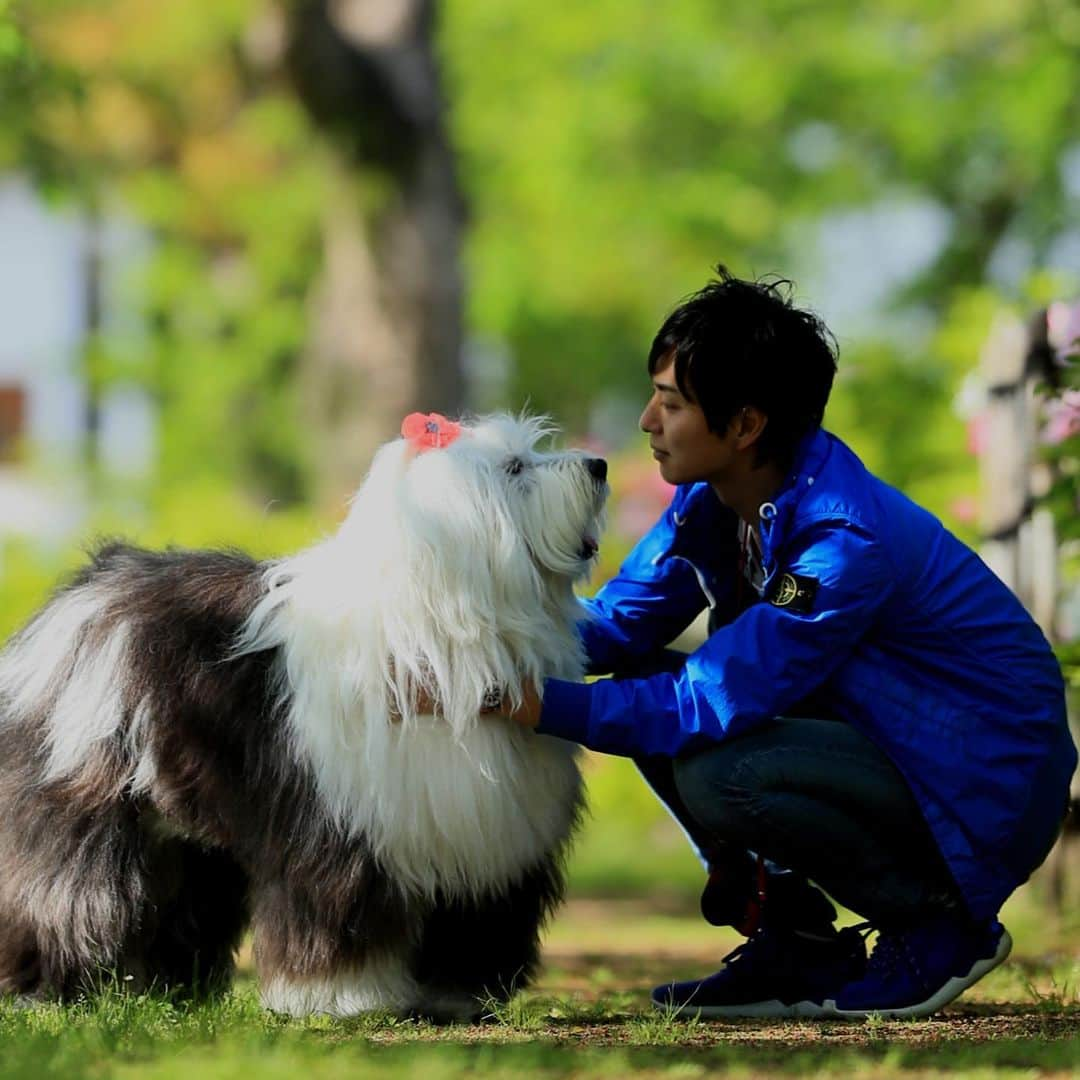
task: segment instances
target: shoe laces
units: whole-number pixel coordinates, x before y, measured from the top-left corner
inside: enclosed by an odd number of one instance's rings
[[[740,961],[751,960],[755,953],[761,954],[774,951],[775,945],[773,939],[775,931],[771,933],[768,927],[761,925],[744,941],[737,946],[722,959],[724,966],[729,966]]]
[[[784,941],[797,941],[800,936],[805,936],[809,942],[815,939],[813,935],[793,929],[789,931],[763,923],[744,941],[737,946],[722,959],[726,966],[740,962],[749,963],[755,960],[768,959],[786,951]],[[839,934],[835,941],[839,942],[844,940]],[[820,938],[816,940],[827,941],[830,939]]]

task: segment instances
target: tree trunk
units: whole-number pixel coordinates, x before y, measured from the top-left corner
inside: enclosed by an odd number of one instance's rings
[[[315,458],[318,495],[336,501],[357,487],[377,445],[397,434],[403,415],[415,410],[457,413],[463,408],[461,243],[464,213],[447,134],[433,45],[433,0],[300,0],[291,10],[286,60],[296,88],[311,116],[330,135],[338,165],[324,220],[324,268],[313,294],[310,342],[302,373],[302,392]]]

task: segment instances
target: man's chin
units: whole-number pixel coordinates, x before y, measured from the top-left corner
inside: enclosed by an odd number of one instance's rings
[[[675,486],[685,482],[684,479],[679,476],[677,468],[673,467],[669,457],[663,456],[657,458],[658,470],[662,479],[669,484]]]

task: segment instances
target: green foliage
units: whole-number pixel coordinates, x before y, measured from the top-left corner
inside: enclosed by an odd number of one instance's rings
[[[15,541],[6,544],[0,551],[0,644],[26,622],[54,588],[62,576],[73,571],[79,560],[73,553],[67,560],[55,553],[44,554],[28,543]]]
[[[633,1020],[631,1029],[635,1040],[643,1044],[653,1046],[674,1046],[683,1044],[700,1033],[704,1025],[702,1021],[693,1014],[682,1015],[672,1008],[654,1010]]]
[[[1043,457],[1051,467],[1053,481],[1044,503],[1053,513],[1062,539],[1073,548],[1080,539],[1080,451],[1080,352],[1076,352],[1068,366],[1062,368],[1062,381],[1060,387],[1046,392],[1044,399],[1051,408],[1055,406],[1072,413],[1074,431],[1043,448]]]
[[[319,263],[319,219],[327,188],[327,165],[320,144],[289,88],[257,68],[244,39],[263,10],[252,0],[191,4],[174,1],[148,6],[128,0],[88,4],[71,0],[47,0],[20,8],[20,21],[0,24],[19,37],[16,61],[0,68],[0,165],[16,166],[90,215],[117,212],[134,217],[151,238],[151,253],[137,278],[123,283],[122,307],[143,312],[142,329],[110,328],[87,361],[98,391],[111,383],[134,382],[150,390],[162,411],[160,482],[166,485],[229,480],[261,496],[296,502],[307,494],[309,458],[295,410],[296,374],[307,334],[307,298]]]
[[[28,38],[24,23],[12,0],[0,0],[0,171],[16,167],[30,172],[44,190],[53,191],[61,182],[70,188],[80,182],[79,171],[55,143],[43,134],[38,124],[41,114],[58,105],[77,99],[80,91],[80,81],[64,66],[36,49]]]
[[[504,1001],[493,996],[485,1000],[482,1007],[482,1018],[486,1021],[492,1021],[504,1027],[522,1031],[534,1032],[540,1030],[544,1023],[545,1016],[525,994],[519,993]]]
[[[475,333],[507,346],[514,362],[503,403],[548,411],[572,430],[584,430],[599,399],[642,397],[646,346],[663,313],[721,258],[740,274],[785,269],[811,286],[815,276],[814,227],[823,214],[889,198],[928,199],[949,215],[949,236],[940,257],[896,298],[900,311],[916,304],[931,332],[847,343],[830,422],[887,476],[948,516],[955,499],[973,488],[973,469],[948,406],[990,323],[986,303],[971,322],[973,293],[999,305],[1003,297],[985,285],[988,260],[1002,238],[1030,245],[1037,265],[1069,212],[1060,163],[1080,101],[1080,17],[1070,3],[900,0],[881,5],[692,0],[658,13],[647,0],[538,8],[534,0],[449,0],[439,8],[441,51],[456,149],[471,208],[468,323]],[[264,44],[281,31],[280,8],[250,0],[169,0],[149,6],[137,0],[5,0],[0,23],[0,163],[15,165],[91,209],[121,205],[154,233],[153,255],[131,292],[148,317],[144,333],[126,341],[107,334],[97,364],[104,381],[134,380],[152,389],[163,409],[161,484],[226,481],[275,499],[302,501],[310,491],[310,442],[298,419],[298,376],[306,350],[309,299],[321,259],[320,219],[334,181],[329,155]]]
[[[960,374],[939,352],[928,358],[913,357],[889,341],[862,342],[851,349],[841,367],[827,414],[827,426],[851,443],[871,470],[944,518],[966,539],[975,540],[973,522],[965,522],[957,516],[966,495],[968,503],[977,488],[977,462],[966,450],[964,429],[952,413],[952,398]]]
[[[630,760],[589,754],[586,767],[590,817],[572,853],[569,870],[574,890],[582,894],[609,897],[650,893],[693,900],[701,890],[705,873],[681,830],[668,815]]]
[[[1,70],[7,70],[20,58],[23,53],[25,46],[21,31],[15,23],[10,0],[0,0],[0,65],[4,65]]]
[[[95,537],[117,537],[152,548],[175,546],[191,548],[236,547],[263,559],[292,553],[330,531],[335,523],[298,508],[261,504],[219,485],[191,485],[159,489],[145,511],[122,502],[98,512],[81,541],[83,546],[49,550],[33,543],[15,540],[0,546],[0,644],[32,615],[49,594],[85,561],[85,550],[93,546]]]
[[[907,290],[906,299],[943,313],[963,291],[983,281],[990,252],[1008,229],[1044,250],[1064,212],[1058,159],[1070,138],[1080,84],[1075,55],[1080,23],[1071,5],[1023,0],[1005,5],[966,0],[944,7],[920,0],[869,6],[848,0],[828,4],[691,2],[666,8],[661,19],[646,2],[562,6],[542,17],[528,0],[465,0],[444,7],[443,36],[457,141],[473,206],[471,322],[485,333],[509,342],[519,363],[512,391],[577,424],[593,398],[614,389],[640,395],[646,346],[663,312],[680,296],[702,284],[709,265],[722,258],[738,273],[812,266],[805,226],[824,212],[900,194],[931,199],[953,215],[951,233],[939,260]],[[936,423],[955,386],[956,369],[920,342],[892,346],[889,361],[911,370],[895,411],[929,404]],[[868,427],[867,432],[884,454],[892,444]],[[974,366],[978,339],[970,341],[965,366]],[[937,468],[936,449],[920,471]]]

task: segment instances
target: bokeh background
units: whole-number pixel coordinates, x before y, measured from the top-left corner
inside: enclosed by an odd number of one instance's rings
[[[395,434],[405,412],[531,408],[611,457],[614,500],[599,583],[668,500],[635,423],[649,387],[644,356],[663,315],[722,262],[742,276],[778,272],[828,321],[840,344],[840,374],[826,420],[879,473],[926,505],[975,546],[1000,529],[986,525],[988,414],[1003,391],[987,368],[987,349],[1004,339],[1022,354],[1032,464],[1043,473],[1032,502],[1053,522],[1053,610],[1043,618],[1074,678],[1080,610],[1076,565],[1080,392],[1062,362],[1080,326],[1080,7],[1072,0],[728,0],[592,0],[0,0],[0,636],[16,628],[95,534],[118,533],[149,544],[235,544],[269,556],[292,550],[334,527],[375,446]],[[678,833],[622,761],[590,760],[593,813],[572,869],[579,895],[661,890],[691,898],[702,878]]]

